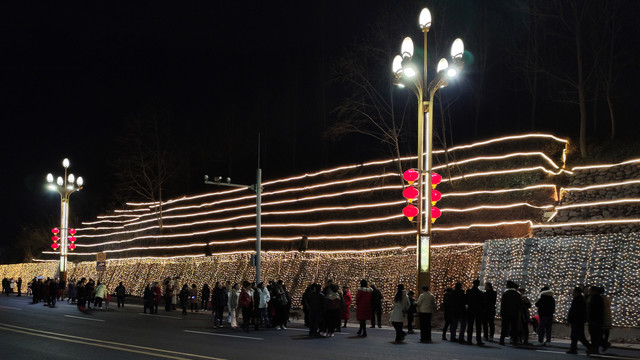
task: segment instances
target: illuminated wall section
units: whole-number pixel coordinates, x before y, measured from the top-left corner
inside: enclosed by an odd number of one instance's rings
[[[531,231],[531,224],[542,220],[542,214],[555,204],[556,194],[555,178],[566,174],[563,159],[567,144],[565,140],[545,134],[533,134],[506,137],[450,148],[447,152],[435,151],[434,168],[444,177],[439,189],[444,195],[438,204],[443,214],[433,227],[435,245],[465,242],[480,242],[486,239],[527,236]],[[362,164],[348,165],[287,178],[265,181],[262,203],[262,237],[264,250],[298,250],[303,236],[307,237],[310,250],[362,250],[415,245],[415,225],[402,216],[402,181],[398,173],[395,160],[381,160]],[[248,190],[221,188],[210,193],[186,196],[163,203],[162,230],[157,221],[157,203],[128,203],[127,207],[77,226],[77,249],[69,256],[78,260],[91,260],[99,252],[106,251],[108,259],[123,259],[135,257],[177,257],[201,256],[234,251],[249,251],[255,247],[255,194]],[[416,165],[416,158],[400,159],[402,170]],[[54,251],[45,251],[40,259],[55,259]]]

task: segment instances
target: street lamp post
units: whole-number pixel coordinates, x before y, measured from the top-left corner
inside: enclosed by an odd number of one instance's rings
[[[61,200],[61,216],[60,231],[61,235],[60,254],[60,262],[59,269],[61,281],[66,281],[68,244],[68,240],[69,204],[69,198],[71,194],[82,189],[83,187],[83,178],[81,177],[76,178],[72,173],[68,173],[68,169],[70,165],[69,160],[65,158],[62,163],[64,170],[64,177],[58,176],[54,183],[54,177],[50,172],[46,177],[49,189],[59,193]]]
[[[424,54],[422,76],[411,61],[414,50],[413,42],[410,37],[406,37],[402,43],[401,54],[396,56],[393,61],[392,70],[395,76],[396,84],[401,87],[409,87],[416,95],[418,102],[418,170],[420,175],[419,186],[419,205],[420,213],[417,219],[417,290],[425,285],[429,286],[431,281],[430,274],[431,218],[432,205],[431,200],[432,151],[433,107],[434,96],[437,90],[448,85],[448,79],[457,75],[462,65],[462,58],[464,47],[461,39],[456,39],[452,45],[451,54],[453,63],[450,67],[448,60],[443,58],[438,63],[436,75],[429,84],[427,74],[427,34],[431,26],[431,12],[425,7],[421,12],[419,18],[419,24],[424,36]]]

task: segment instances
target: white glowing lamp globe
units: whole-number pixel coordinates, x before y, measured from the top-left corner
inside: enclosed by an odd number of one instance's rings
[[[396,75],[397,75],[401,74],[402,70],[402,60],[403,60],[401,55],[396,55],[392,63],[392,72]]]
[[[83,187],[83,179],[81,176],[77,178],[77,185],[81,187],[82,185]]]
[[[437,67],[437,71],[438,73],[448,68],[448,61],[444,58],[443,58],[439,60]]]
[[[63,178],[59,176],[57,179],[57,181],[56,181],[59,186],[62,186],[64,184],[64,180]]]
[[[424,30],[429,30],[432,20],[430,11],[426,8],[423,8],[419,16],[419,24],[421,29]]]
[[[403,68],[403,74],[410,78],[414,77],[417,73],[414,67],[410,65]]]
[[[454,60],[459,59],[461,59],[464,53],[464,46],[463,41],[459,38],[458,38],[454,40],[454,41],[451,48],[451,55]]]
[[[62,163],[64,168],[68,168],[70,165],[70,163],[68,159],[66,158],[65,158]]]
[[[73,174],[69,174],[68,178],[68,182],[70,183],[74,183],[75,181],[75,176]]]
[[[410,58],[413,56],[414,48],[413,42],[411,38],[410,37],[406,37],[403,41],[401,47],[401,53],[403,58]]]
[[[53,183],[54,179],[53,175],[50,173],[48,173],[46,178],[48,183]]]

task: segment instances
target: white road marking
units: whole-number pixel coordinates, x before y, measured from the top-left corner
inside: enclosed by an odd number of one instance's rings
[[[638,359],[640,358],[632,357],[628,357],[612,355],[602,354],[593,354],[589,356],[592,357],[606,358],[615,359],[630,359],[628,360],[634,359]],[[567,352],[561,351],[541,350],[535,350],[539,352],[550,353],[564,354]],[[588,356],[587,355],[583,353],[579,353],[578,355],[584,356]]]
[[[98,319],[94,319],[86,317],[75,316],[71,315],[64,315],[65,317],[79,319],[92,321],[103,322],[106,320]]]
[[[11,307],[5,306],[0,306],[0,308],[13,310],[17,310],[19,311],[23,309]]]
[[[162,315],[154,314],[142,313],[138,313],[138,315],[147,316],[159,317],[166,318],[177,319],[181,320],[183,318],[181,317],[172,316]]]
[[[234,335],[217,333],[209,332],[204,332],[188,330],[184,330],[184,332],[199,334],[209,335],[227,337],[256,340],[264,340],[264,338],[251,337],[247,336]]]

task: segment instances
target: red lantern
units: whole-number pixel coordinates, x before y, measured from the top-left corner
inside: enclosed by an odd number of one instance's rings
[[[76,237],[72,236],[71,235],[68,239],[71,243],[72,241],[72,243],[76,241]]]
[[[59,246],[59,244],[57,243],[52,243],[51,246],[53,250],[57,250]]]
[[[54,243],[60,240],[60,239],[59,237],[54,235],[55,236],[51,236],[53,237],[51,238]]]
[[[72,228],[73,229],[69,229],[69,234],[74,235],[75,235],[76,231],[76,230]]]
[[[420,175],[416,170],[412,169],[407,169],[403,174],[403,179],[407,181],[410,185],[414,182],[419,179]]]
[[[410,204],[410,205],[405,206],[403,209],[403,213],[411,222],[413,218],[419,214],[419,209],[413,205]]]
[[[403,190],[403,195],[410,203],[419,196],[419,191],[415,188],[411,186],[407,187]]]
[[[54,228],[51,230],[54,235],[58,233],[59,231],[59,229],[58,228]]]
[[[432,222],[436,222],[434,221],[441,216],[441,210],[436,207],[432,207],[431,210],[431,214]]]
[[[73,243],[72,243],[70,244],[69,245],[69,249],[73,251],[76,247],[77,246]]]
[[[442,195],[438,190],[433,189],[432,191],[431,189],[431,201],[432,205],[436,205],[434,204],[441,199]]]
[[[431,176],[431,180],[432,186],[433,188],[441,182],[442,178],[438,173],[432,172]]]

